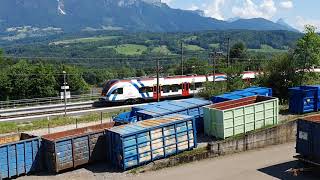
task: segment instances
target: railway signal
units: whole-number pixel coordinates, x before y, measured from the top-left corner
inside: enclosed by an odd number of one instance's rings
[[[63,96],[64,102],[64,107],[65,117],[67,114],[67,98],[71,98],[71,95],[69,90],[67,93],[67,89],[71,88],[68,86],[67,87],[66,76],[66,71],[63,71],[63,77],[64,81],[63,86],[61,86],[62,91],[63,89],[63,93],[61,93],[62,97],[61,95],[61,100]]]

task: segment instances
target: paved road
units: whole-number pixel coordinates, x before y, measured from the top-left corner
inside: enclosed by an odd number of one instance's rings
[[[20,179],[46,179],[50,180],[53,179],[62,180],[81,179],[85,180],[89,179],[91,180],[98,179],[127,180],[171,180],[169,179],[178,180],[228,180],[232,179],[241,180],[272,180],[276,179],[291,180],[308,180],[319,179],[320,176],[315,174],[307,173],[298,177],[296,177],[284,172],[288,169],[296,166],[297,162],[292,157],[294,154],[294,144],[291,143],[287,144],[269,147],[264,149],[246,152],[222,157],[214,159],[210,159],[198,162],[188,164],[172,168],[165,169],[154,172],[150,172],[138,175],[130,175],[132,174],[106,172],[100,167],[90,167],[54,176],[41,176],[25,177]]]

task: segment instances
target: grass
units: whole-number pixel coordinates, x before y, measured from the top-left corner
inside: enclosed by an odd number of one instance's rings
[[[201,148],[198,148],[190,151],[186,151],[171,157],[172,158],[179,158],[189,156],[193,156],[199,154],[201,154],[207,152],[207,148],[205,147]]]
[[[83,43],[87,43],[101,41],[115,39],[121,37],[119,36],[98,36],[94,37],[82,38],[73,39],[58,41],[50,43],[51,44],[58,45],[63,44],[65,45],[70,44]]]
[[[209,44],[209,47],[214,48],[219,48],[220,46],[220,44],[218,43],[212,43],[214,44]]]
[[[286,50],[278,49],[274,49],[274,48],[268,45],[264,44],[262,44],[260,48],[261,49],[248,49],[248,51],[256,52],[261,53],[284,53],[289,51]]]
[[[195,45],[185,45],[185,49],[188,51],[194,51],[205,50],[199,46]]]
[[[116,49],[117,53],[125,55],[140,55],[147,50],[147,47],[143,45],[131,44],[122,44],[124,45],[117,46]]]
[[[156,47],[152,49],[151,53],[156,54],[163,54],[168,55],[172,54],[171,51],[167,48],[168,47],[164,45],[162,46]]]
[[[143,45],[131,44],[121,44],[123,45],[115,46],[104,46],[99,48],[114,48],[118,54],[127,55],[140,55],[147,50],[147,47]]]
[[[181,39],[185,41],[190,41],[198,39],[197,38],[197,36],[191,36]]]
[[[85,115],[76,117],[69,116],[67,117],[62,116],[56,117],[50,120],[46,119],[36,120],[28,122],[1,122],[0,125],[0,134],[3,134],[16,132],[29,131],[47,128],[49,127],[51,128],[68,125],[79,123],[87,123],[97,121],[99,121],[101,117],[100,118],[101,114],[99,113],[93,113]],[[119,113],[128,110],[126,109],[120,111],[114,112],[103,113],[102,119],[106,119],[110,118],[114,115],[115,115]]]

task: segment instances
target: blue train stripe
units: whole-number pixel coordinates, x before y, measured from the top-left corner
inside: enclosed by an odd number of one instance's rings
[[[113,99],[112,97],[112,101],[115,101],[117,96],[117,94],[114,94]]]
[[[218,78],[225,79],[226,79],[226,76],[215,76],[215,79],[220,79]]]
[[[135,87],[140,94],[141,94],[142,98],[146,98],[145,97],[144,93],[140,93],[140,90],[138,89],[140,89],[138,85],[135,83],[131,81],[130,83]]]
[[[141,79],[138,79],[137,82],[142,86],[140,87],[145,87],[145,86],[141,81]],[[150,97],[150,96],[148,92],[144,93],[148,96],[146,97]]]

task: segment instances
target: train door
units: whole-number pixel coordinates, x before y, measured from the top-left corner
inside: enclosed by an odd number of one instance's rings
[[[153,99],[156,100],[158,99],[158,95],[160,100],[161,97],[161,86],[158,91],[157,93],[157,85],[154,85],[153,90]]]
[[[183,83],[182,88],[182,96],[190,96],[190,91],[189,93],[190,87],[190,83]]]

